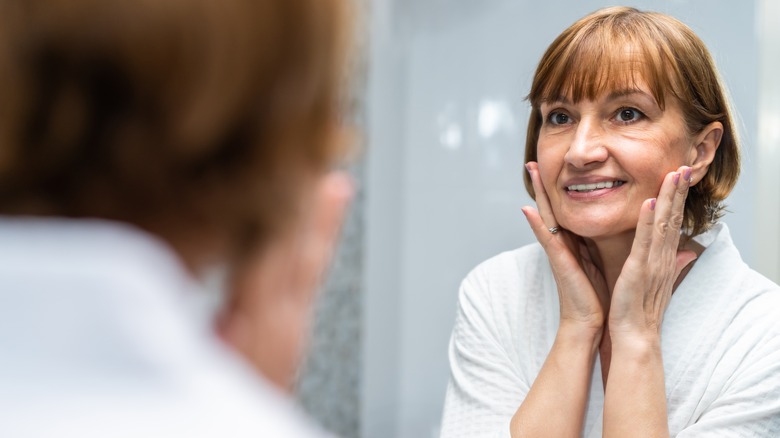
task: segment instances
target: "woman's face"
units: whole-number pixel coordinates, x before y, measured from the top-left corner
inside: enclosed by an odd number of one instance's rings
[[[575,104],[565,97],[543,103],[541,109],[543,121],[537,145],[538,169],[559,225],[581,236],[594,239],[606,238],[633,231],[636,227],[641,205],[645,199],[656,197],[665,174],[692,160],[693,141],[687,133],[681,109],[675,98],[667,97],[664,111],[660,108],[645,83],[638,81],[634,88],[611,90],[593,100],[583,100]]]

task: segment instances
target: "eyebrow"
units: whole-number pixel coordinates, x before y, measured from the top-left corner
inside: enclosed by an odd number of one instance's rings
[[[641,89],[633,88],[628,88],[624,89],[621,89],[610,92],[605,100],[610,101],[629,96],[638,95],[648,98],[655,102],[655,98]],[[567,96],[561,95],[554,98],[544,99],[540,103],[547,104],[554,103],[571,104],[571,101]]]
[[[637,94],[650,98],[654,100],[652,96],[641,90],[634,88],[628,89],[616,90],[612,92],[607,96],[607,100],[614,100],[619,98]]]

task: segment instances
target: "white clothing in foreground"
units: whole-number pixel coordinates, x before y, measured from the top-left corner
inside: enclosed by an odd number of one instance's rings
[[[215,337],[207,323],[195,312],[198,288],[170,248],[156,238],[131,227],[104,221],[82,220],[22,219],[0,217],[0,436],[18,438],[199,437],[312,437],[323,436],[312,428],[290,400],[265,381]]]
[[[706,249],[673,295],[662,325],[662,346],[670,433],[678,437],[780,437],[780,287],[750,269],[742,261],[725,225],[721,224],[697,239]],[[466,277],[461,286],[458,312],[449,350],[451,370],[444,411],[442,437],[468,437],[509,436],[510,420],[528,392],[552,345],[559,323],[559,300],[549,263],[540,245],[534,244],[497,256],[481,264]],[[602,432],[603,388],[598,357],[592,379],[583,437],[600,437]],[[552,414],[548,421],[556,422]]]

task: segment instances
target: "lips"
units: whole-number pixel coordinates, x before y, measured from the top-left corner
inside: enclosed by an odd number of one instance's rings
[[[618,180],[614,180],[610,181],[602,181],[594,183],[571,184],[566,186],[566,190],[572,192],[576,192],[583,193],[590,192],[601,189],[607,189],[616,188],[624,184],[626,181]]]

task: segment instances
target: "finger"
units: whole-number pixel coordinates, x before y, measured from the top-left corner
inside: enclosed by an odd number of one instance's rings
[[[684,216],[685,204],[689,191],[692,169],[687,166],[681,166],[677,172],[680,176],[674,180],[675,184],[674,198],[672,202],[669,220],[671,234],[670,232],[667,236],[667,243],[676,246],[679,242],[680,232]]]
[[[652,198],[644,201],[641,207],[634,240],[632,246],[631,255],[644,262],[650,257],[650,252],[654,238],[657,234],[655,223],[655,219],[657,203],[657,198]]]
[[[577,242],[571,239],[571,235],[564,230],[561,234],[551,234],[539,213],[535,208],[526,205],[522,210],[537,240],[541,245],[547,255],[555,273],[560,268],[571,273],[571,268],[582,267],[581,263],[578,259],[577,255]],[[557,238],[557,236],[566,236],[563,239]]]
[[[664,256],[664,252],[672,249],[676,251],[679,240],[679,228],[681,224],[681,218],[682,212],[679,207],[684,206],[684,193],[681,193],[678,187],[688,185],[682,181],[682,172],[675,171],[667,174],[662,183],[660,191],[655,204],[654,213],[653,238],[650,249],[650,256],[655,260],[659,260]]]
[[[681,176],[679,172],[668,172],[665,176],[658,195],[654,209],[657,229],[655,230],[663,239],[667,235],[668,227],[668,223],[672,210],[673,201],[676,195],[676,182]]]
[[[530,206],[526,206],[521,209],[524,214],[529,225],[537,240],[545,249],[554,235],[550,232],[539,212],[534,208]]]
[[[691,173],[690,167],[682,166],[676,171],[667,174],[662,184],[655,211],[655,231],[659,238],[655,242],[651,252],[653,257],[662,257],[662,252],[672,249],[676,250],[679,243],[681,226],[683,221],[685,202],[688,191]]]
[[[534,188],[535,198],[539,213],[543,221],[546,225],[545,229],[558,226],[557,221],[554,216],[549,199],[543,186],[538,168],[538,163],[534,162],[529,162],[525,164],[528,171]]]

